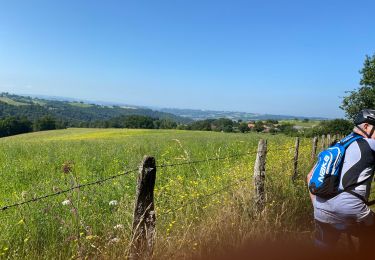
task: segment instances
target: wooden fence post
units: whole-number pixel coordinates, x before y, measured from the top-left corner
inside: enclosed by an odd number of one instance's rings
[[[294,161],[294,169],[292,179],[293,183],[297,177],[298,173],[298,163],[299,151],[299,147],[300,141],[299,137],[297,137],[295,142],[295,146]]]
[[[327,136],[327,143],[326,147],[329,147],[331,145],[332,139],[331,141],[331,136],[329,133]]]
[[[312,146],[311,161],[314,161],[317,153],[318,139],[318,137],[314,137],[313,140]]]
[[[258,150],[254,168],[254,174],[255,196],[255,204],[256,210],[258,213],[262,211],[264,207],[265,203],[265,188],[264,188],[266,165],[267,144],[267,140],[261,139],[258,144]]]
[[[148,259],[152,258],[155,235],[155,226],[156,218],[154,208],[154,188],[156,177],[156,166],[155,157],[145,156],[139,169],[135,202],[132,237],[129,259]]]
[[[325,135],[322,135],[321,138],[321,150],[324,150],[325,148]]]

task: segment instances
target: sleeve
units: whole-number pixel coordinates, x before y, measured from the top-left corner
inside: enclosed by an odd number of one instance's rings
[[[371,149],[375,152],[375,139],[371,139],[367,138],[365,140],[367,141]]]

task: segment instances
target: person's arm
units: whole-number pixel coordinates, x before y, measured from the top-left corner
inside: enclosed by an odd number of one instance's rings
[[[307,184],[309,183],[312,176],[313,171],[314,169],[314,167],[313,167],[307,176]],[[313,195],[309,190],[310,199],[311,197],[311,202],[313,203],[315,199],[315,195]]]

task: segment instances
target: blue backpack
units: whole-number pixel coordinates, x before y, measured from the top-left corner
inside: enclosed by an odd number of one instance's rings
[[[325,150],[321,152],[318,156],[318,160],[313,169],[312,176],[309,182],[308,186],[311,193],[322,198],[329,199],[334,197],[343,191],[339,189],[339,185],[342,166],[343,165],[345,152],[348,146],[355,141],[363,137],[355,133],[350,134],[332,146]]]

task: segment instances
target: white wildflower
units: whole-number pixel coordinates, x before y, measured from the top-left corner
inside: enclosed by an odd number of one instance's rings
[[[117,230],[123,230],[124,228],[125,227],[121,224],[116,224],[118,225],[114,226],[114,229]]]
[[[113,243],[119,243],[120,241],[120,239],[118,238],[113,238],[108,242]]]
[[[112,206],[117,206],[118,205],[118,201],[117,200],[113,200],[109,202],[109,205]]]
[[[21,196],[24,200],[28,195],[28,192],[26,191],[22,191]]]
[[[65,199],[62,203],[62,205],[67,206],[67,205],[71,205],[71,202],[68,198],[66,201]]]

